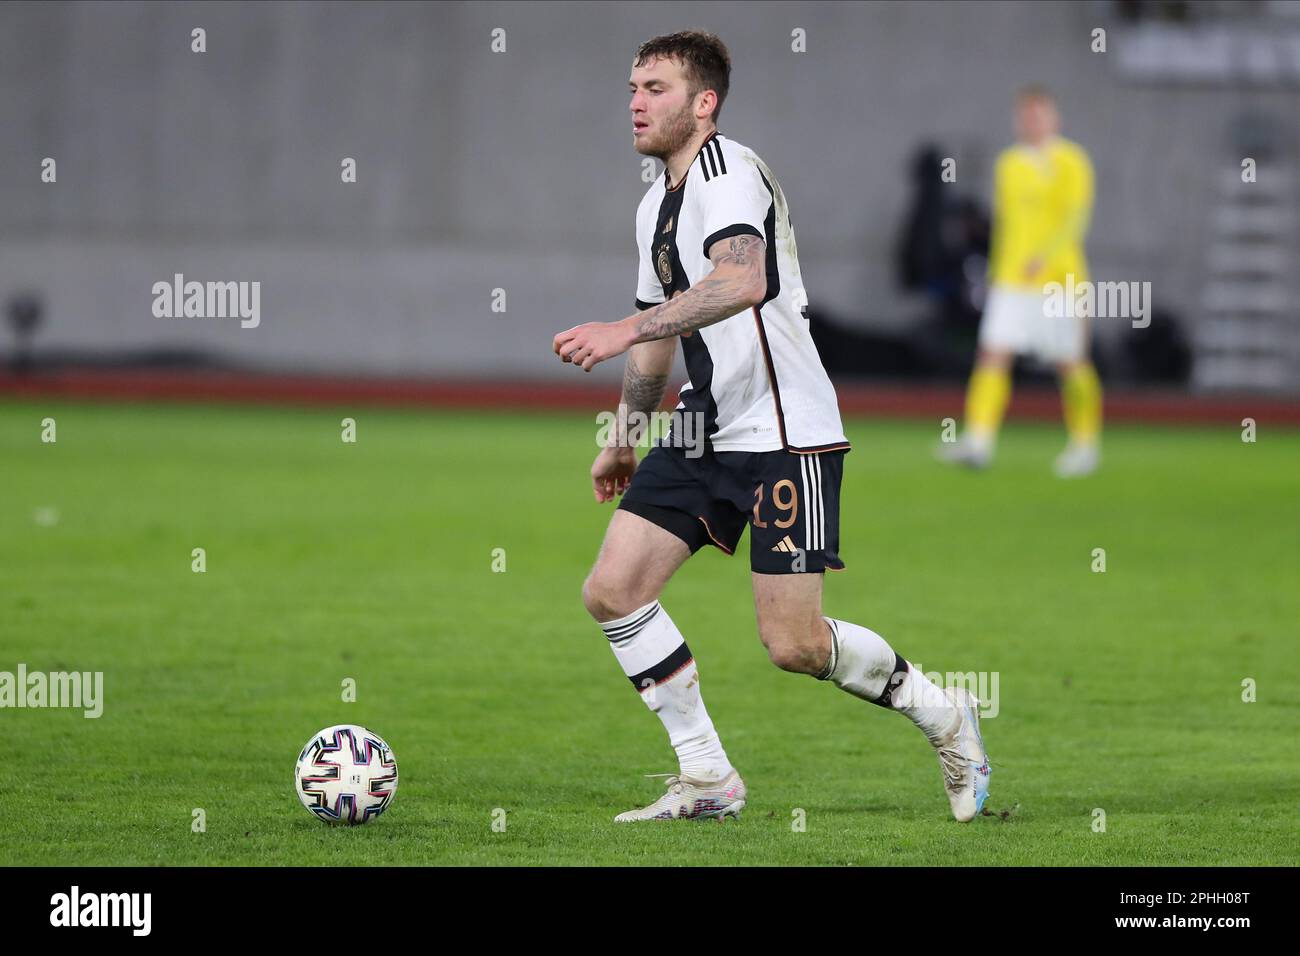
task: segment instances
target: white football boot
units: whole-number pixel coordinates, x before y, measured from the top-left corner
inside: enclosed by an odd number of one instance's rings
[[[1096,471],[1100,463],[1099,449],[1096,443],[1084,444],[1071,443],[1055,458],[1053,473],[1060,478],[1072,478],[1086,476]]]
[[[963,434],[956,442],[940,443],[936,450],[936,457],[942,462],[953,465],[957,465],[979,470],[987,468],[992,463],[993,451],[991,440],[978,440],[969,434]]]
[[[627,811],[616,816],[615,822],[628,822],[646,820],[664,820],[738,817],[745,804],[746,788],[737,771],[733,770],[727,777],[715,783],[704,782],[673,774],[648,775],[667,777],[667,792],[653,803],[641,809]]]
[[[960,822],[968,822],[980,813],[987,798],[989,781],[991,771],[979,728],[978,700],[964,687],[947,687],[943,692],[958,709],[960,718],[956,727],[943,737],[932,743],[937,750],[953,815]]]

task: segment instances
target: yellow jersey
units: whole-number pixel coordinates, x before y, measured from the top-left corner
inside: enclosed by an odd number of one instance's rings
[[[1065,283],[1067,274],[1072,274],[1076,282],[1088,280],[1083,241],[1088,227],[1094,193],[1094,176],[1090,159],[1081,145],[1057,136],[1038,148],[1023,144],[1012,145],[999,155],[995,167],[993,223],[989,272],[991,284],[1040,291],[1047,282]],[[1033,273],[1026,270],[1036,260],[1040,265]]]

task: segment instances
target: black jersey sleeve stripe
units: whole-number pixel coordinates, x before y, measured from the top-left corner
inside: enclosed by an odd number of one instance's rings
[[[700,152],[700,164],[704,174],[706,182],[710,180],[717,175],[716,165],[712,163],[712,155],[706,143]]]
[[[710,249],[716,242],[742,235],[751,235],[762,240],[764,236],[752,225],[745,223],[736,223],[715,232],[705,239],[703,243],[703,251],[706,258],[708,258]]]
[[[698,161],[706,182],[727,172],[720,142],[716,133],[702,145],[697,155]]]
[[[639,311],[643,311],[663,303],[651,303],[635,298],[635,308]]]

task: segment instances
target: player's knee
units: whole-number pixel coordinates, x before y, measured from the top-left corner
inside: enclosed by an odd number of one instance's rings
[[[793,630],[781,629],[772,629],[761,635],[771,662],[777,667],[788,672],[797,673],[815,673],[823,663],[817,660],[817,651],[811,643]]]
[[[582,598],[584,606],[590,615],[598,621],[611,619],[605,615],[608,609],[606,603],[606,591],[602,582],[594,571],[586,577],[582,587]]]
[[[608,574],[598,568],[589,574],[583,585],[582,594],[583,602],[589,614],[598,622],[605,622],[624,617],[648,601],[638,601],[639,596],[633,593],[631,589],[621,584]]]
[[[779,641],[773,641],[766,644],[766,648],[768,652],[770,661],[777,667],[786,671],[796,671],[799,657],[796,649],[793,645]]]

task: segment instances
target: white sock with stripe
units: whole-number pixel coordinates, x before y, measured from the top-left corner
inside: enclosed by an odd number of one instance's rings
[[[819,679],[828,679],[850,694],[901,713],[913,721],[933,743],[951,731],[960,717],[953,704],[941,690],[894,651],[880,635],[869,629],[849,622],[826,618],[832,633],[830,659]]]
[[[655,600],[622,618],[600,624],[619,663],[647,706],[659,716],[678,758],[680,775],[702,781],[717,781],[733,772],[701,697],[697,667],[684,639],[665,610]]]

